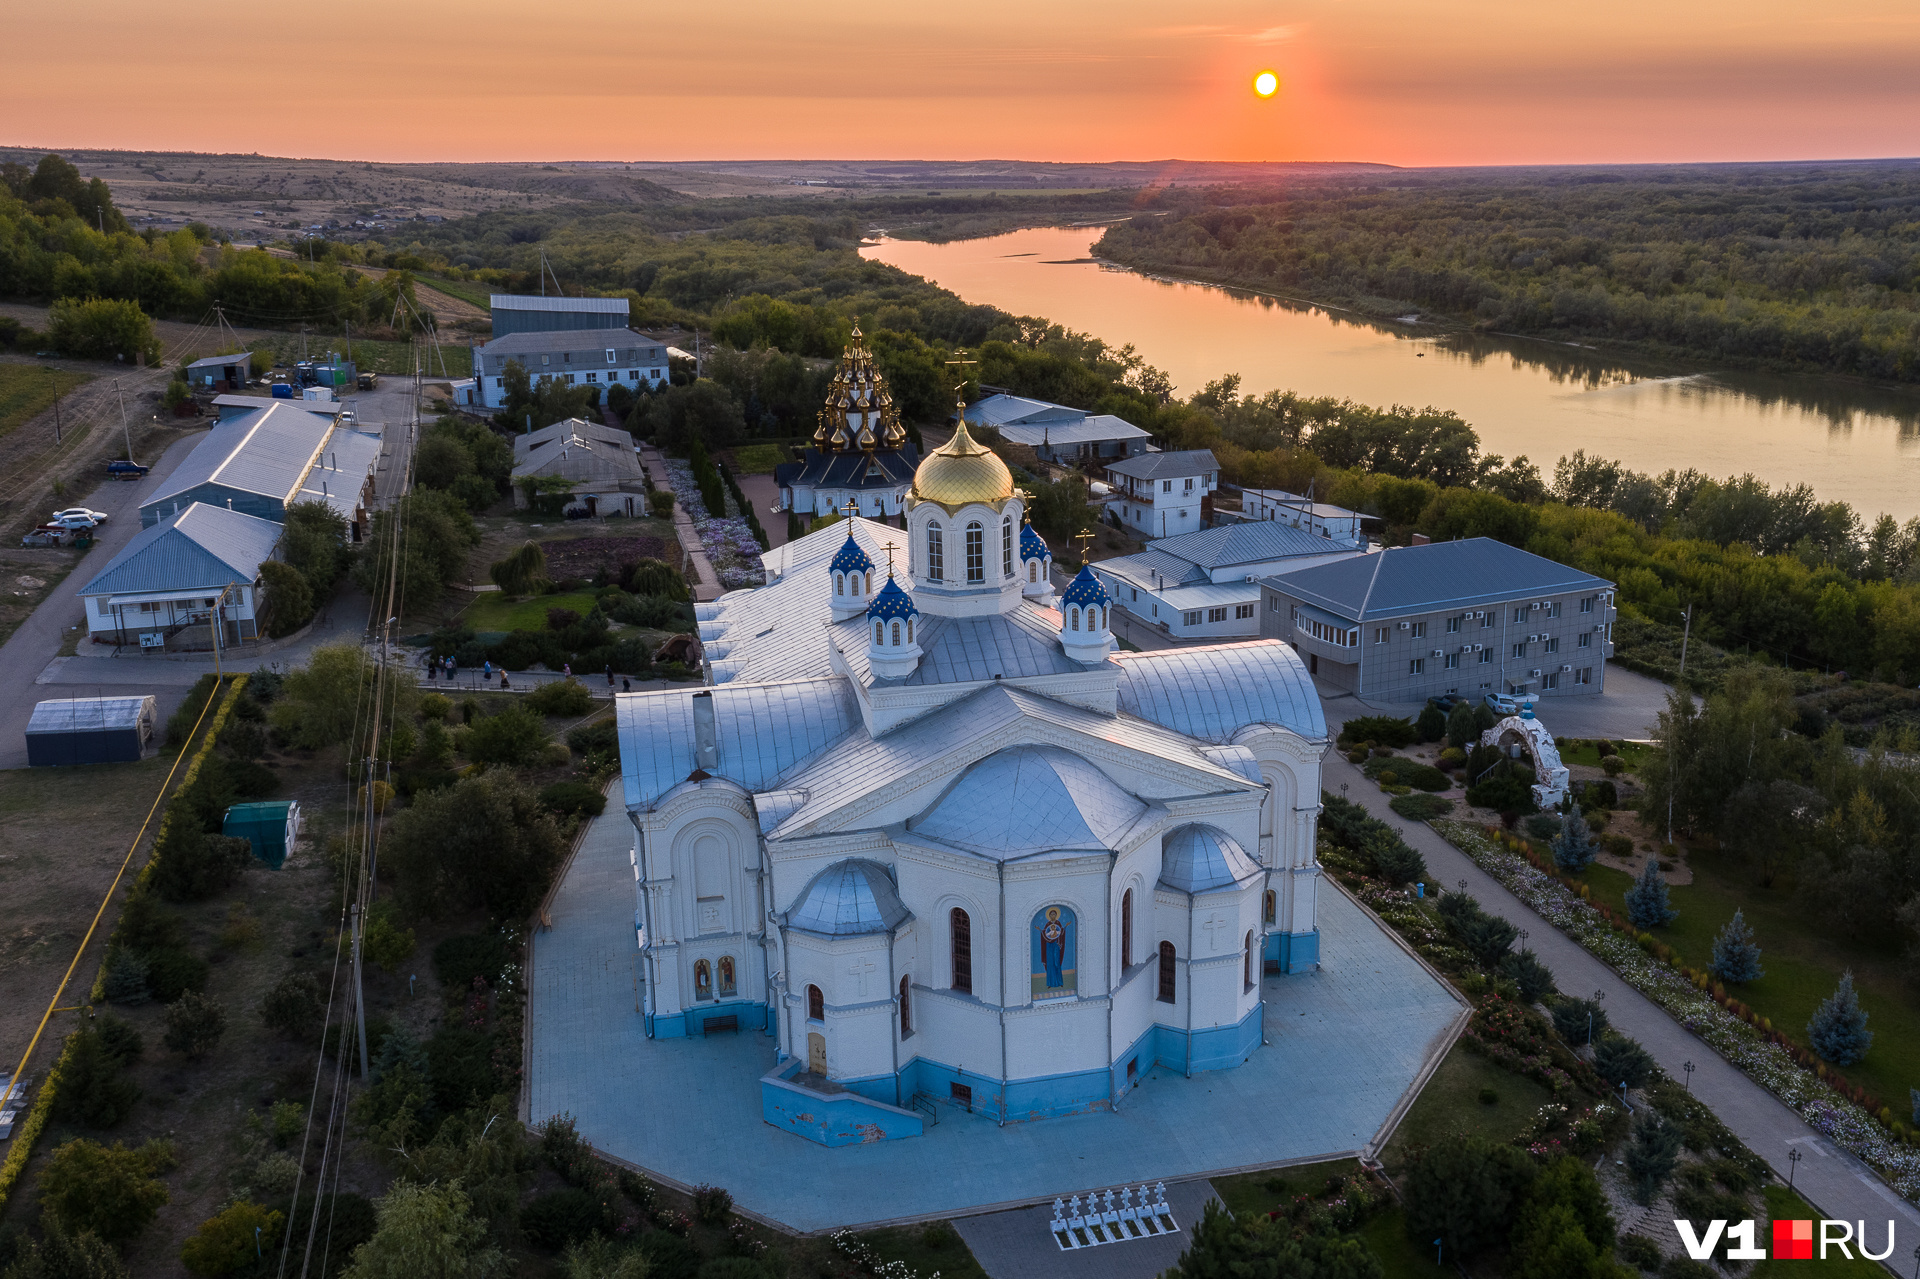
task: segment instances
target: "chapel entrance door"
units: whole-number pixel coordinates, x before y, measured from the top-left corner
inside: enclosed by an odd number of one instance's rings
[[[807,1037],[808,1057],[808,1071],[824,1078],[827,1073],[826,1042],[823,1035],[816,1032],[810,1032]]]

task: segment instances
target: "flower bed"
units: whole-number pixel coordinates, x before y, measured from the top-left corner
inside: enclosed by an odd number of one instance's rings
[[[1431,823],[1440,834],[1548,922],[1614,969],[1622,978],[1803,1117],[1807,1123],[1868,1164],[1905,1197],[1920,1203],[1920,1151],[1894,1140],[1873,1114],[1878,1104],[1707,979],[1670,962],[1671,951],[1653,939],[1636,933],[1607,907],[1587,901],[1584,891],[1554,873],[1528,843],[1508,834],[1456,821]]]
[[[766,581],[759,559],[764,550],[747,523],[737,512],[715,514],[709,511],[689,462],[683,459],[665,458],[663,463],[667,481],[677,501],[691,519],[695,531],[721,585],[729,589],[761,586]]]

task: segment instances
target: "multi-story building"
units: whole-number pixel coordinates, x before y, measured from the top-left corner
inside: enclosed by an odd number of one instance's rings
[[[667,347],[628,329],[589,329],[516,332],[473,348],[473,367],[480,401],[486,408],[500,408],[506,399],[506,376],[509,363],[518,362],[535,384],[545,377],[569,386],[586,385],[603,389],[614,384],[625,384],[630,390],[653,389],[663,385],[669,377]]]
[[[1364,552],[1365,539],[1335,541],[1281,522],[1238,522],[1215,528],[1150,542],[1145,551],[1089,565],[1120,610],[1135,620],[1175,639],[1250,638],[1261,634],[1259,579]]]
[[[496,339],[518,333],[593,330],[625,330],[629,327],[631,308],[627,298],[595,298],[499,294],[492,294],[489,298],[493,335]]]
[[[1115,494],[1106,500],[1108,513],[1127,529],[1149,538],[1166,538],[1210,527],[1212,519],[1212,494],[1217,486],[1219,464],[1209,449],[1168,452],[1149,452],[1106,465],[1106,474]]]
[[[1241,494],[1243,516],[1246,520],[1277,522],[1308,530],[1324,538],[1357,542],[1363,535],[1363,523],[1366,517],[1360,513],[1283,490],[1243,488]]]
[[[1079,466],[1107,460],[1133,457],[1146,451],[1150,433],[1114,415],[1092,414],[1080,409],[1002,392],[991,394],[966,407],[965,414],[969,426],[994,428],[1006,442],[1032,447],[1039,460],[1059,465]]]
[[[1290,642],[1306,661],[1310,673],[1332,685],[1379,702],[1416,702],[1442,694],[1568,695],[1601,693],[1615,615],[1613,583],[1492,539],[1476,538],[1390,549],[1265,578],[1260,635]]]

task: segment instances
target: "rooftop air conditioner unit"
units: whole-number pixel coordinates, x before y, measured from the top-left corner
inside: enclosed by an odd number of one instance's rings
[[[1535,602],[1528,605],[1528,609],[1537,609],[1541,607],[1540,603]]]
[[[1475,646],[1471,644],[1463,644],[1460,649],[1461,652],[1466,653],[1474,651]]]

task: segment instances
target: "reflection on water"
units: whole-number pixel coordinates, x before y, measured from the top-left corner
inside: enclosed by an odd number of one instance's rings
[[[1145,359],[1167,371],[1184,395],[1223,374],[1238,371],[1249,394],[1279,388],[1376,404],[1432,405],[1454,410],[1474,424],[1488,453],[1529,455],[1550,476],[1554,459],[1581,447],[1651,472],[1692,466],[1716,476],[1750,471],[1773,483],[1811,483],[1823,498],[1844,498],[1867,514],[1920,515],[1920,393],[1815,376],[1716,370],[1699,363],[1625,359],[1574,343],[1445,332],[1417,323],[1381,323],[1341,309],[1137,273],[1085,260],[1099,228],[1044,228],[943,245],[888,240],[865,248],[863,254],[930,278],[966,298],[1017,314],[1040,316],[1120,345],[1133,343]]]

